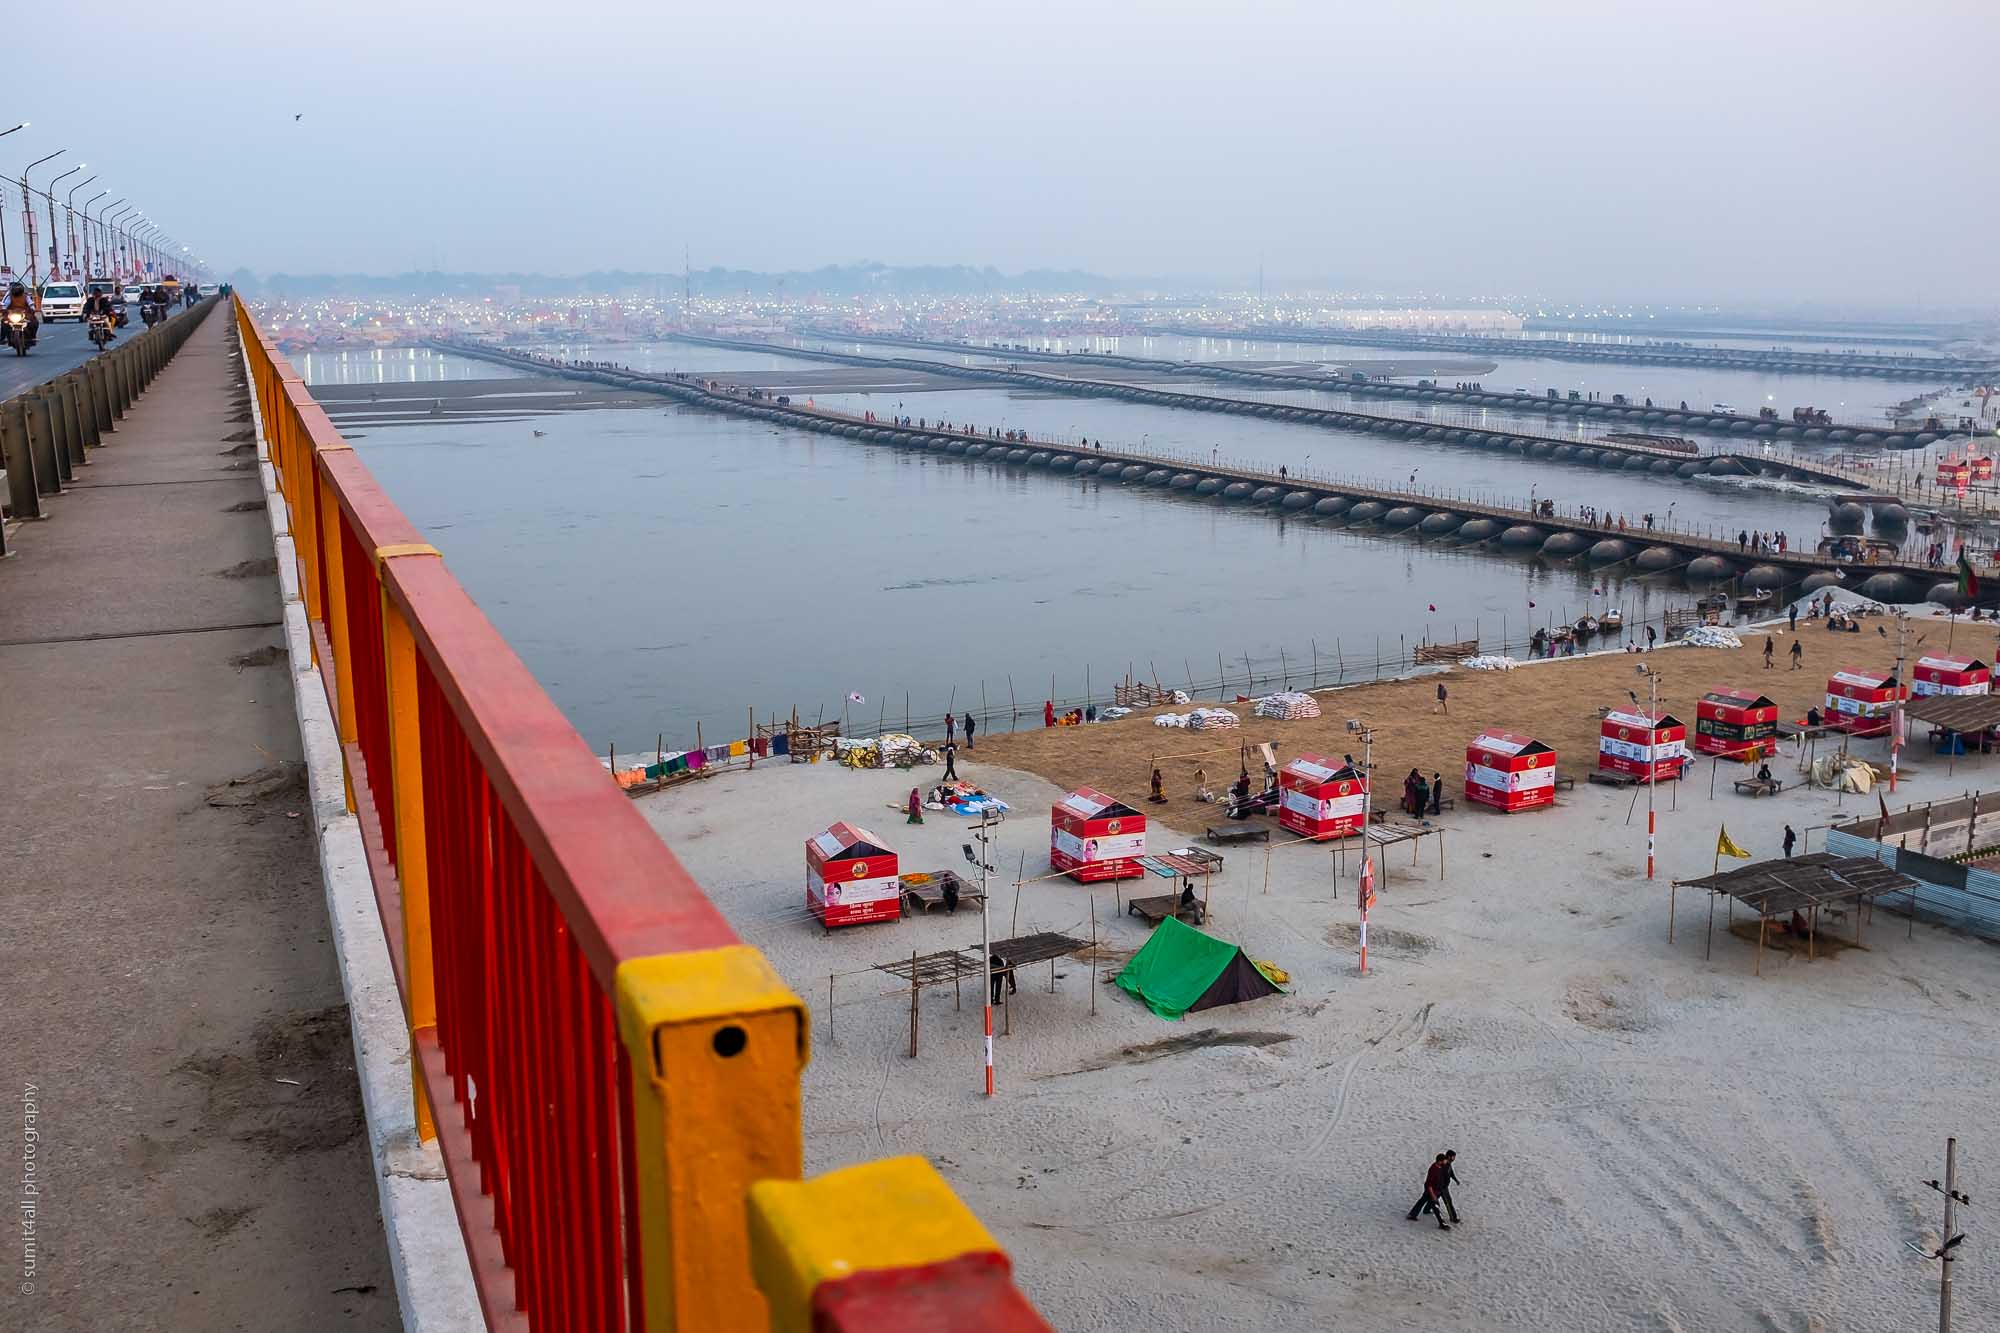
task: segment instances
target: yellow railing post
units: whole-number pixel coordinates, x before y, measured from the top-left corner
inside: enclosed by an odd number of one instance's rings
[[[379,578],[389,745],[391,760],[397,880],[400,894],[405,968],[403,998],[410,1039],[410,1066],[414,1094],[416,1131],[421,1142],[436,1138],[434,1118],[424,1086],[416,1035],[437,1025],[432,949],[421,731],[416,646],[410,628],[388,590],[386,580]],[[439,557],[434,548],[391,548],[379,548],[375,554],[378,574],[387,558]]]
[[[751,1274],[745,1202],[751,1185],[761,1179],[796,1180],[803,1171],[799,1079],[808,1058],[809,1024],[805,1009],[758,951],[740,945],[627,961],[617,969],[617,1016],[631,1068],[640,1266],[648,1333],[676,1330],[765,1330],[769,1312]]]

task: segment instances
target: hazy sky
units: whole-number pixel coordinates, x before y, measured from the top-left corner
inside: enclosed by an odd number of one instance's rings
[[[2000,303],[1994,141],[2000,122],[2000,3],[1689,0],[1674,5],[1505,0],[1476,3],[1176,3],[780,0],[708,5],[490,0],[475,6],[358,0],[315,6],[188,0],[151,12],[126,41],[88,47],[112,62],[113,97],[90,96],[70,61],[19,60],[0,116],[34,123],[0,144],[6,174],[60,145],[220,264],[267,271],[678,268],[684,243],[697,264],[782,269],[856,260],[1086,268],[1111,274],[1204,275],[1253,283],[1260,251],[1273,281],[1324,275],[1389,289],[1598,298]],[[134,63],[144,53],[160,72],[144,97]]]

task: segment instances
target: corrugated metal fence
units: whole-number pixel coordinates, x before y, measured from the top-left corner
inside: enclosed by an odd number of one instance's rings
[[[1914,894],[1886,894],[1877,901],[1895,911],[1914,912],[1922,920],[1963,930],[1990,939],[2000,939],[2000,875],[1991,870],[1966,866],[1836,829],[1826,831],[1826,850],[1837,855],[1871,857],[1919,882]]]

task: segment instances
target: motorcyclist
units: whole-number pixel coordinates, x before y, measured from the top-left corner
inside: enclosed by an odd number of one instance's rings
[[[40,321],[38,312],[23,283],[16,281],[11,284],[8,290],[3,315],[8,316],[18,312],[26,312],[27,341],[31,344],[36,340]]]
[[[83,308],[83,318],[87,324],[93,317],[103,317],[112,336],[116,337],[117,321],[117,312],[116,307],[109,293],[100,289],[91,292],[86,298]]]
[[[141,290],[140,297],[142,318],[149,328],[165,316],[165,297],[157,285],[148,285]]]

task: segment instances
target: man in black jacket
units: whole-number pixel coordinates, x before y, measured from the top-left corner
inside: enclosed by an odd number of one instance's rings
[[[1426,1212],[1435,1216],[1440,1230],[1450,1230],[1439,1204],[1444,1201],[1448,1187],[1449,1165],[1446,1154],[1439,1153],[1427,1170],[1422,1196],[1407,1214],[1408,1220],[1415,1220]]]

